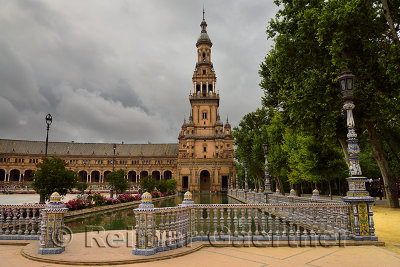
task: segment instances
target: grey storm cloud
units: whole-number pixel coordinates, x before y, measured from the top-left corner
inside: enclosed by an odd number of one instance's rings
[[[220,113],[223,118],[228,115],[232,125],[236,125],[243,115],[256,109],[260,104],[262,93],[258,85],[260,79],[258,75],[259,66],[272,43],[266,39],[265,31],[267,23],[274,15],[277,9],[271,1],[248,0],[238,1],[125,1],[121,0],[107,1],[52,1],[12,1],[0,0],[0,138],[43,140],[45,135],[45,114],[51,113],[54,118],[49,139],[56,141],[113,142],[145,143],[176,142],[184,116],[189,114],[188,94],[192,88],[191,80],[196,60],[196,41],[199,36],[203,2],[206,8],[206,18],[210,37],[214,44],[212,58],[218,79],[216,88],[221,93],[221,104]]]

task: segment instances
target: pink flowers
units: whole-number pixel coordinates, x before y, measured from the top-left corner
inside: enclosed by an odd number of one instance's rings
[[[66,203],[66,207],[70,210],[78,210],[92,207],[97,206],[112,205],[122,203],[137,201],[141,201],[141,194],[136,192],[133,194],[123,194],[119,195],[115,198],[105,197],[99,193],[95,193],[88,196],[87,200],[81,199],[75,199],[71,200]],[[153,198],[161,197],[169,195],[171,193],[162,193],[158,191],[152,191],[151,194]]]
[[[122,194],[118,196],[117,199],[122,203],[126,202],[137,201],[141,199],[141,195],[139,194],[129,195],[131,194]]]
[[[74,200],[71,200],[66,203],[65,203],[67,208],[70,210],[76,210],[93,207],[94,205],[94,203],[90,200],[76,199],[72,199]]]

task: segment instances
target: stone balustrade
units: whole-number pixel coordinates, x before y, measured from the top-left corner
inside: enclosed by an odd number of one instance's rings
[[[0,205],[0,240],[38,240],[40,236],[41,232],[40,221],[41,223],[41,215],[40,210],[44,209],[47,206],[44,204],[9,204],[7,205]]]
[[[319,197],[318,190],[314,190],[313,194],[311,198],[297,196],[294,192],[288,195],[282,195],[278,192],[273,194],[266,194],[262,192],[258,192],[249,190],[239,189],[229,189],[228,194],[244,202],[249,203],[266,203],[270,204],[291,203],[343,203],[342,201],[325,199]]]
[[[151,204],[151,196],[145,199],[139,208],[134,210],[136,218],[136,246],[132,254],[141,255],[151,255],[158,252],[178,248],[195,241],[230,241],[234,240],[253,241],[324,240],[334,240],[340,236],[341,240],[352,238],[350,215],[351,205],[341,202],[324,203],[320,202],[296,203],[263,203],[266,198],[265,194],[252,191],[245,192],[238,189],[235,193],[237,198],[245,196],[253,204],[194,204],[189,200],[190,192],[186,192],[184,202],[179,207],[156,208]]]

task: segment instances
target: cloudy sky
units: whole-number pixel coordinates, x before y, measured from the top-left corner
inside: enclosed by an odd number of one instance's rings
[[[209,35],[213,43],[212,59],[217,76],[217,89],[221,92],[220,115],[224,120],[228,114],[232,125],[237,125],[243,115],[256,109],[260,104],[262,93],[258,85],[260,79],[258,74],[259,66],[272,44],[266,37],[265,31],[267,23],[278,10],[271,1],[250,0],[202,1],[156,1],[112,0],[76,1],[62,0],[34,1],[0,0],[0,138],[39,140],[45,140],[45,114],[50,113],[54,116],[50,132],[50,141],[109,142],[142,143],[175,143],[184,117],[189,114],[190,106],[187,95],[192,88],[192,77],[196,60],[196,41],[199,35],[204,2]]]

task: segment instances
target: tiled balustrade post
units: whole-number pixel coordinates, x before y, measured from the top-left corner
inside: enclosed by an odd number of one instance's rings
[[[68,210],[62,202],[61,204],[61,196],[55,191],[50,197],[50,201],[47,206],[47,208],[40,210],[41,216],[41,237],[40,235],[38,254],[59,254],[63,252],[65,248],[62,244],[62,238],[64,215]]]
[[[142,196],[141,202],[138,208],[133,210],[135,214],[136,220],[136,242],[135,247],[132,252],[135,255],[154,255],[157,251],[156,245],[155,224],[155,212],[151,194],[146,191]]]
[[[194,207],[190,207],[194,204],[192,193],[188,190],[184,195],[184,199],[180,205],[180,206],[184,206],[188,208],[188,227],[187,236],[188,242],[195,241],[196,241],[197,232],[196,225],[196,210]]]

